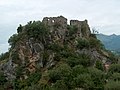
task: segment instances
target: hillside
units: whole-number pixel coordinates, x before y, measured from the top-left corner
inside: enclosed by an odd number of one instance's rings
[[[95,35],[96,34],[91,34],[91,33],[87,20],[83,21],[75,20],[70,20],[70,24],[71,25],[67,24],[67,20],[64,16],[61,16],[57,17],[44,17],[42,21],[32,21],[28,22],[25,26],[20,25],[17,30],[17,34],[12,35],[8,41],[11,47],[8,52],[5,53],[0,56],[0,90],[105,90],[113,90],[113,85],[116,90],[120,87],[120,66],[118,63],[118,59],[110,52],[106,50],[99,40],[98,41]]]
[[[120,41],[119,43],[120,39],[120,35],[114,35],[116,34],[111,35],[97,34],[97,37],[100,41],[101,39],[101,41],[105,46],[106,49],[113,51],[117,53],[120,53]]]

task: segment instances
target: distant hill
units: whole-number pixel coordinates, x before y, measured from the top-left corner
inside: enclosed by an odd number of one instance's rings
[[[100,41],[104,44],[106,49],[116,52],[116,53],[120,53],[120,35],[116,35],[114,34],[110,35],[98,34],[96,35],[99,40],[102,40]]]

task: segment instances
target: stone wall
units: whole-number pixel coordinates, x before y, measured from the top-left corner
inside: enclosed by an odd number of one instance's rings
[[[67,19],[66,18],[62,16],[57,16],[59,17],[47,17],[43,18],[42,22],[50,26],[52,26],[56,24],[58,24],[63,27],[66,27],[67,25]]]
[[[67,31],[67,27],[68,23],[67,25],[67,19],[66,18],[62,16],[57,16],[59,17],[47,17],[43,18],[42,22],[46,25],[48,25],[50,30],[50,32],[54,33],[55,38],[58,37],[59,39],[59,37],[63,39],[64,39],[65,33]],[[71,26],[75,26],[79,29],[78,30],[76,34],[76,37],[89,37],[91,33],[90,30],[89,26],[87,22],[87,20],[82,21],[76,20],[70,20],[70,24]]]
[[[52,38],[50,39],[56,41],[60,41],[62,44],[65,38],[65,34],[67,29],[67,19],[66,18],[62,16],[57,16],[59,17],[47,17],[43,18],[42,22],[46,25],[50,26],[49,27],[49,29],[51,33],[50,35],[52,35],[48,37]]]
[[[82,21],[76,20],[70,20],[70,25],[72,26],[76,26],[78,29],[77,36],[82,37],[89,37],[91,33],[90,30],[89,26],[87,22],[87,20]]]

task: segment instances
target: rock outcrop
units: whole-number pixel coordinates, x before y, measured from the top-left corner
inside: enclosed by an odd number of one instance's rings
[[[18,33],[19,40],[17,40],[15,45],[11,48],[10,52],[10,56],[8,62],[3,65],[0,66],[4,72],[8,79],[12,80],[16,78],[16,74],[18,74],[15,72],[19,66],[20,66],[26,69],[25,70],[20,72],[23,74],[35,72],[35,71],[41,69],[39,70],[45,71],[50,68],[54,67],[58,62],[63,57],[61,53],[63,53],[66,47],[68,48],[68,52],[71,51],[80,54],[85,54],[91,56],[91,59],[104,61],[103,62],[105,63],[108,59],[108,58],[109,57],[104,54],[99,53],[101,50],[99,48],[93,47],[91,49],[90,45],[86,48],[83,44],[83,48],[81,49],[77,47],[78,41],[78,39],[82,40],[83,39],[87,40],[89,43],[90,38],[94,38],[96,41],[97,39],[93,37],[92,36],[87,20],[83,21],[74,20],[70,20],[70,25],[67,24],[67,20],[65,17],[61,16],[57,17],[47,17],[43,18],[42,22],[39,23],[41,23],[46,27],[47,27],[48,32],[47,36],[46,34],[42,36],[43,35],[38,34],[38,36],[35,32],[28,34],[32,28],[34,32],[35,30],[33,29],[40,29],[38,28],[33,28],[35,22],[33,22],[33,27],[28,28],[29,25],[32,25],[32,22],[31,22],[27,25],[22,28],[21,32]],[[42,39],[40,38],[35,38],[38,37],[42,37]],[[23,77],[21,78],[25,78],[27,77]],[[61,55],[60,57],[58,56]]]

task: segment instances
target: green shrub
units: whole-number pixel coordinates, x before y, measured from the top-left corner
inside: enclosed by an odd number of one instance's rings
[[[21,36],[21,34],[17,35],[19,34],[14,34],[9,38],[8,43],[12,46],[10,47],[15,47],[16,43],[20,40]]]
[[[77,65],[75,66],[74,66],[72,70],[73,70],[73,74],[74,76],[78,76],[79,75],[87,72],[87,69],[81,65]]]
[[[34,22],[30,22],[25,26],[27,35],[30,37],[32,37],[39,40],[43,41],[44,40],[44,36],[45,38],[48,34],[47,26],[45,26],[42,22],[38,21],[32,21]]]
[[[17,51],[12,51],[11,58],[13,62],[20,65],[21,63],[21,59],[20,61],[19,55]]]
[[[79,56],[80,60],[80,64],[84,66],[84,67],[88,67],[93,65],[94,64],[94,60],[90,58],[90,56],[86,54],[80,54]]]
[[[7,53],[2,53],[0,56],[0,61],[3,60],[10,58],[9,57],[9,52],[5,52]]]
[[[60,46],[60,45],[56,43],[51,43],[53,44],[48,45],[48,49],[53,50],[55,52],[61,52],[59,51],[63,50],[62,46]]]
[[[68,57],[66,60],[67,63],[72,67],[76,66],[74,65],[79,65],[80,63],[80,59],[75,57]]]
[[[74,67],[76,65],[84,65],[82,66],[87,67],[93,65],[93,61],[94,60],[90,59],[90,56],[85,54],[81,54],[79,55],[75,57],[76,56],[71,56],[66,59],[66,62],[72,67]]]
[[[116,73],[114,72],[119,73],[120,73],[120,64],[112,64],[112,66],[111,64],[108,72],[111,73]]]
[[[92,80],[94,83],[94,90],[95,88],[99,90],[103,90],[103,86],[105,83],[105,73],[103,71],[99,70],[96,68],[88,68],[88,71],[91,76]]]
[[[39,72],[35,72],[31,74],[29,74],[31,75],[27,77],[29,78],[21,80],[19,79],[18,78],[13,81],[13,86],[15,90],[24,90],[28,88],[30,88],[28,87],[36,84],[37,84],[41,77],[41,73]]]
[[[104,49],[104,46],[101,42],[101,41],[95,38],[91,37],[89,40],[90,46],[92,48],[100,49],[98,48],[103,49]]]
[[[104,90],[120,90],[120,81],[111,81],[109,82],[105,85]]]
[[[52,89],[53,90],[69,90],[67,86],[63,80],[57,80],[56,83],[53,84]]]
[[[30,75],[27,79],[27,84],[30,85],[35,84],[40,80],[41,76],[41,72],[35,72],[31,74]]]
[[[95,67],[98,69],[103,71],[104,69],[104,65],[103,67],[102,61],[98,60],[97,60],[95,64]]]
[[[16,77],[19,78],[23,75],[24,66],[23,68],[22,64],[20,67],[19,65],[16,69]]]
[[[3,72],[0,72],[0,86],[5,84],[7,82],[6,77],[5,77]]]
[[[20,24],[18,28],[17,29],[17,33],[21,33],[23,28],[21,24]]]
[[[93,84],[92,79],[90,75],[88,74],[79,74],[78,76],[74,78],[74,81],[76,85],[76,87],[83,88],[86,90],[89,90],[89,88],[93,87],[94,83]]]
[[[90,45],[88,40],[84,39],[79,39],[78,38],[77,43],[78,41],[77,48],[81,49],[85,48],[89,48]]]
[[[118,63],[118,56],[110,52],[109,53],[109,58],[111,63],[114,64]]]
[[[113,73],[109,78],[109,80],[118,81],[120,81],[120,73]]]

